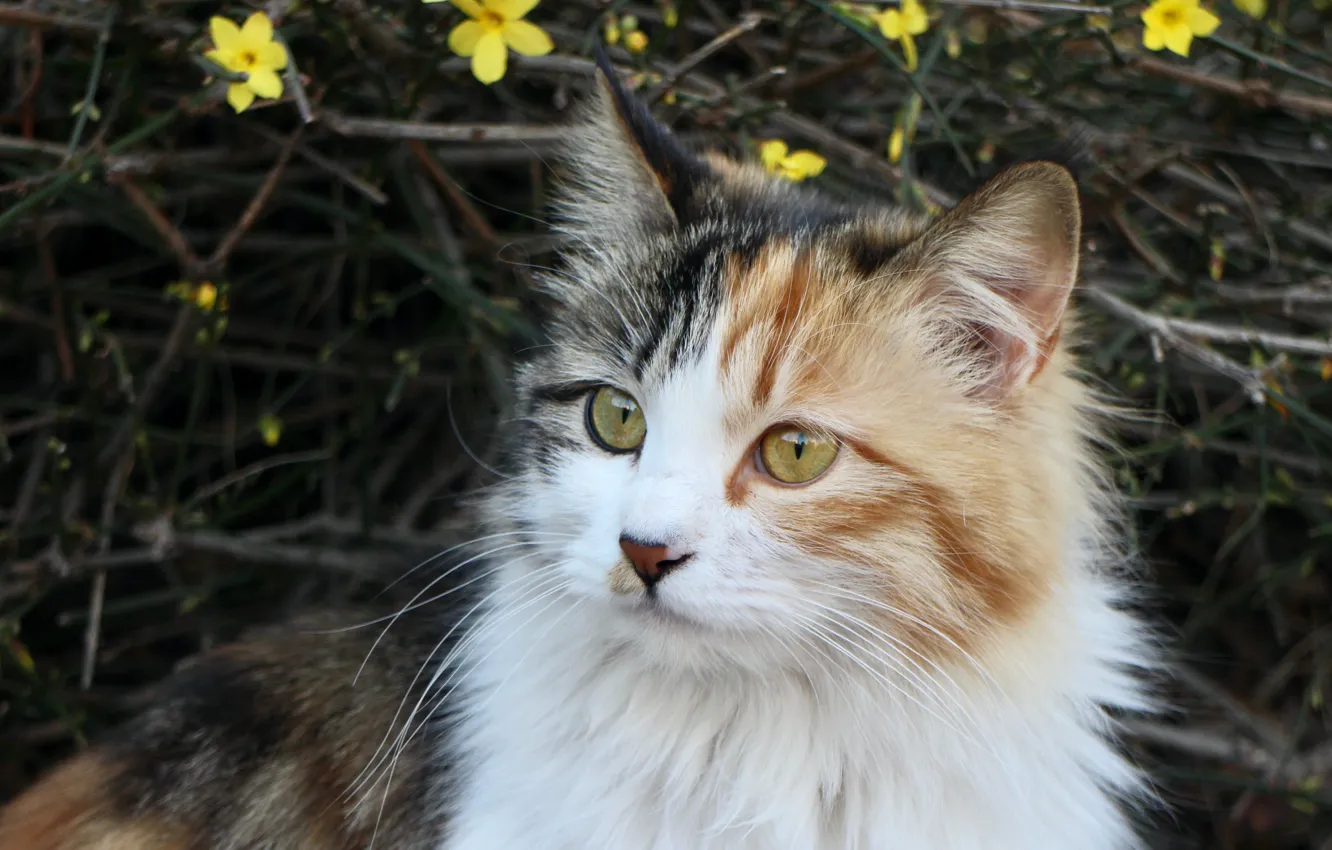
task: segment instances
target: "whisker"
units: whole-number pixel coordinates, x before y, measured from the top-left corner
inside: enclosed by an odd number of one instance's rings
[[[470,640],[473,647],[479,642],[479,638],[472,640],[472,633],[437,666],[435,674],[423,690],[422,695],[409,714],[404,727],[404,731],[394,749],[393,762],[397,760],[410,742],[430,722],[440,706],[444,705],[462,681],[454,682],[454,678],[462,671],[455,660]],[[506,610],[496,619],[487,621],[476,634],[484,634],[495,629],[500,623],[545,598],[556,595],[567,588],[567,582],[561,581],[558,576],[553,586],[548,588],[534,598]],[[452,671],[441,687],[452,685],[448,690],[433,701],[420,722],[407,731],[436,684],[439,677],[446,669]],[[519,629],[559,600],[553,599],[516,628],[509,630],[509,634],[484,657],[474,663],[473,670],[507,642]]]
[[[380,756],[393,733],[393,728],[411,696],[412,691],[436,654],[463,625],[492,599],[509,588],[527,582],[538,586],[552,579],[552,572],[536,572],[526,574],[506,584],[494,588],[459,617],[434,646],[407,687],[386,733],[370,762],[353,780],[346,793],[355,794],[357,789],[368,779],[366,772],[375,770],[387,755]],[[404,730],[411,721],[410,714],[404,725]],[[431,685],[426,685],[427,692]]]
[[[923,711],[969,742],[999,758],[997,753],[985,744],[950,720],[942,716],[901,686],[870,666],[836,639],[836,635],[829,632],[812,621],[807,623],[807,627],[823,637],[831,647],[835,649],[848,660],[860,667],[879,682]],[[824,620],[832,625],[839,625],[835,621]]]
[[[578,535],[559,532],[522,530],[515,530],[485,535],[461,542],[431,556],[405,572],[382,590],[381,594],[389,590],[421,568],[425,567],[454,552],[486,541],[503,537],[519,535],[574,538]]]
[[[367,652],[366,656],[353,679],[352,684],[355,685],[370,657],[391,628],[403,614],[420,606],[415,603],[434,586],[465,566],[504,550],[526,546],[534,547],[540,544],[530,541],[520,541],[516,543],[509,543],[475,555],[445,571],[428,583],[409,600],[404,607],[390,617],[388,623]],[[469,581],[434,598],[438,599],[473,582]],[[433,599],[421,604],[429,604]]]
[[[942,666],[899,638],[850,614],[831,607],[822,605],[810,599],[805,599],[806,604],[813,605],[824,611],[842,618],[865,630],[907,654],[902,659],[911,664],[915,672],[924,677],[924,681],[912,674],[913,680],[930,690],[926,683],[938,688],[929,672],[910,656],[914,656],[934,668],[955,691],[962,690]]]
[[[902,666],[897,658],[876,650],[872,641],[875,636],[871,633],[868,639],[851,629],[846,621],[851,620],[851,626],[858,625],[869,630],[873,627],[839,613],[837,619],[824,614],[818,614],[823,621],[838,628],[844,637],[850,638],[850,648],[858,649],[874,660],[883,663],[890,669],[907,676],[920,691],[923,696],[927,696],[955,719],[973,726],[977,725],[975,718],[956,698],[948,694],[922,669],[919,674]],[[916,703],[924,708],[924,703]],[[885,644],[891,650],[891,645]]]

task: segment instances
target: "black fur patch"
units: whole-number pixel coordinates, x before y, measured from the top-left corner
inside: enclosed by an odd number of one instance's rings
[[[867,234],[856,234],[846,240],[843,247],[855,270],[865,277],[872,277],[899,253],[903,245]]]
[[[686,353],[687,344],[697,323],[710,324],[720,302],[720,259],[726,246],[720,235],[702,238],[681,248],[670,264],[659,272],[651,288],[650,309],[643,343],[633,352],[632,367],[635,378],[641,379],[650,363],[658,352],[669,346],[670,366],[676,366]],[[674,331],[673,339],[667,338]]]
[[[130,813],[168,808],[202,822],[212,836],[225,835],[229,819],[239,815],[234,793],[253,772],[267,769],[268,761],[279,751],[290,728],[286,717],[257,681],[254,669],[222,656],[214,656],[191,665],[167,681],[155,705],[123,727],[108,741],[112,755],[125,767],[115,791],[119,806]],[[176,799],[184,803],[186,811],[180,812]]]

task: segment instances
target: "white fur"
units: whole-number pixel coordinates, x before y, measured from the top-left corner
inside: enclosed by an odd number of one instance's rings
[[[462,687],[464,717],[446,757],[459,768],[452,828],[439,850],[1118,850],[1138,846],[1117,798],[1141,793],[1140,779],[1105,739],[1111,727],[1102,706],[1142,709],[1145,701],[1128,667],[1148,662],[1135,622],[1114,608],[1118,582],[1098,567],[1097,528],[1068,529],[1069,564],[1052,600],[998,651],[945,669],[880,635],[848,625],[834,633],[844,652],[815,640],[806,625],[817,609],[854,618],[856,608],[836,592],[837,566],[816,562],[724,500],[723,480],[745,445],[727,443],[721,424],[726,402],[712,356],[645,386],[621,382],[644,406],[650,434],[639,463],[594,451],[572,455],[554,482],[527,481],[522,499],[505,503],[536,529],[558,535],[538,538],[540,557],[520,557],[500,570],[485,614],[461,654],[461,673],[445,669],[440,678]],[[695,558],[659,585],[663,615],[609,591],[606,575],[619,558],[620,533],[684,542]]]

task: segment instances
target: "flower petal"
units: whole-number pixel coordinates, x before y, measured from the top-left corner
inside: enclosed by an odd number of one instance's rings
[[[235,55],[229,52],[218,49],[212,49],[204,52],[204,57],[210,61],[228,70],[235,70],[236,60]]]
[[[928,28],[928,17],[923,7],[915,0],[903,0],[901,11],[906,31],[913,35],[923,34]]]
[[[1154,51],[1159,51],[1164,47],[1165,41],[1161,29],[1149,27],[1144,30],[1143,39],[1143,45],[1148,49]]]
[[[1256,19],[1260,19],[1265,16],[1267,4],[1265,0],[1234,0],[1234,5],[1247,14]]]
[[[896,127],[892,132],[889,139],[887,151],[890,162],[894,164],[899,162],[903,153],[904,143],[904,130],[900,127]]]
[[[1139,15],[1144,24],[1150,28],[1164,29],[1167,26],[1164,20],[1166,14],[1172,4],[1161,0],[1157,0]]]
[[[498,14],[507,21],[515,21],[524,17],[538,4],[539,0],[483,0],[487,10]]]
[[[897,10],[885,10],[878,18],[878,22],[880,31],[885,38],[891,39],[895,39],[899,38],[903,30],[901,17]]]
[[[1194,35],[1186,26],[1177,26],[1169,29],[1163,33],[1165,44],[1168,50],[1187,58]]]
[[[478,80],[488,85],[504,77],[507,65],[507,50],[501,32],[497,30],[484,33],[477,42],[471,64],[474,75]]]
[[[788,149],[787,143],[779,139],[764,141],[760,147],[760,158],[764,166],[770,170],[775,169],[786,156]]]
[[[236,52],[242,44],[240,28],[232,21],[224,17],[214,16],[209,21],[210,35],[215,46],[218,50],[226,52]]]
[[[476,20],[468,20],[460,23],[449,33],[448,42],[450,49],[456,54],[463,57],[469,57],[473,55],[478,41],[486,31],[485,27]]]
[[[257,66],[274,70],[281,70],[287,67],[288,55],[284,46],[275,41],[264,45],[256,52]]]
[[[1189,28],[1195,36],[1209,36],[1216,30],[1220,23],[1220,18],[1203,8],[1196,8],[1190,11],[1188,19]]]
[[[242,43],[252,51],[256,51],[263,45],[273,41],[273,28],[270,19],[262,12],[255,12],[246,19],[240,31]]]
[[[540,56],[551,52],[554,48],[553,42],[548,34],[541,28],[529,22],[520,20],[508,20],[502,27],[503,37],[508,46],[521,55],[530,56]]]
[[[475,0],[452,0],[453,4],[472,19],[479,19],[485,14],[481,4]]]
[[[238,113],[242,112],[252,104],[255,98],[254,93],[246,83],[233,83],[228,86],[227,97],[227,101],[233,108]]]
[[[805,177],[811,177],[816,176],[823,171],[826,165],[826,160],[812,151],[806,150],[799,150],[787,156],[784,162],[785,167],[798,172]]]
[[[281,96],[283,87],[280,79],[275,71],[263,68],[256,68],[249,71],[248,86],[254,93],[266,98],[275,99]]]

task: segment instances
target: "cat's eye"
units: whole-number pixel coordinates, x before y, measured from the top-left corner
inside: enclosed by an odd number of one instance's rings
[[[839,450],[837,442],[796,426],[782,425],[771,429],[761,438],[758,447],[757,457],[761,470],[779,482],[792,485],[808,483],[823,474],[833,462]]]
[[[597,389],[589,398],[587,410],[587,426],[590,434],[597,443],[609,451],[620,453],[634,451],[643,443],[646,433],[646,422],[641,408],[633,397],[613,387],[604,386]]]

